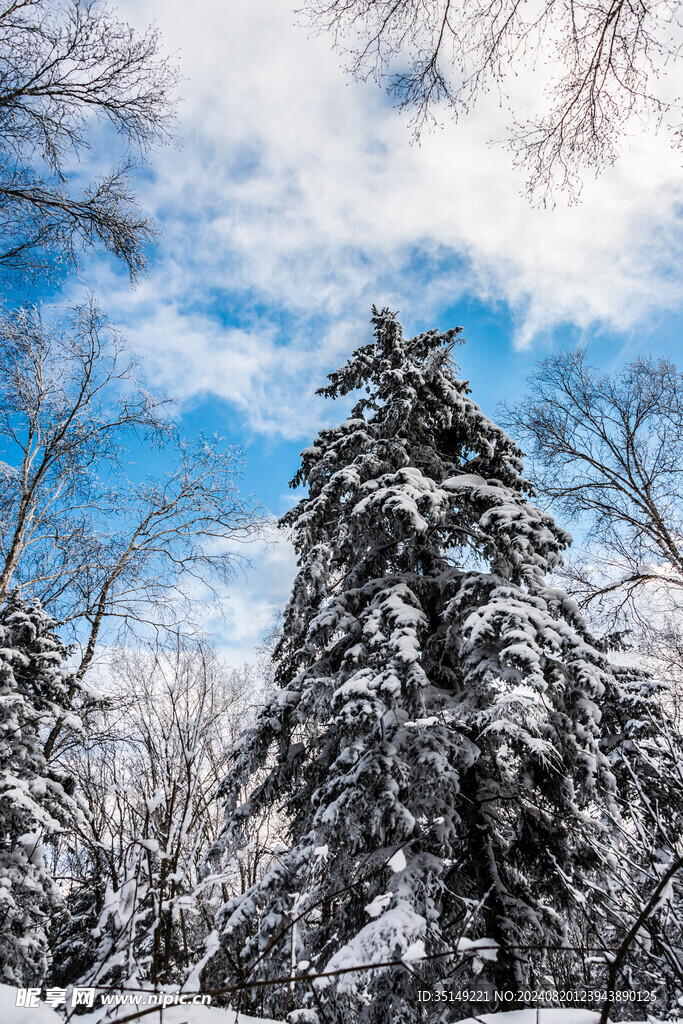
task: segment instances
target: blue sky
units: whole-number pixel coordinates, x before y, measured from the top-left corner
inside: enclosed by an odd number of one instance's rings
[[[541,356],[568,345],[583,344],[602,367],[615,368],[640,351],[675,354],[680,342],[683,181],[680,155],[670,151],[665,140],[643,131],[625,141],[621,160],[598,179],[587,180],[580,205],[535,210],[521,194],[524,182],[504,147],[487,143],[505,136],[505,112],[492,94],[459,124],[448,122],[414,146],[403,120],[378,88],[349,82],[325,38],[309,38],[285,0],[162,0],[126,0],[117,5],[122,17],[141,28],[154,21],[182,67],[179,146],[158,149],[138,183],[143,201],[163,231],[146,279],[132,291],[124,274],[106,258],[89,262],[82,275],[137,351],[151,384],[179,397],[186,429],[216,430],[245,445],[248,462],[244,485],[278,516],[289,504],[287,483],[297,469],[297,455],[321,425],[341,417],[312,394],[355,346],[368,338],[371,303],[400,309],[406,331],[462,325],[469,343],[460,352],[462,370],[480,404],[493,416],[497,401],[522,395],[525,379]],[[244,660],[286,598],[294,566],[290,549],[282,544],[254,551],[254,568],[231,592],[226,616],[208,622],[229,658]],[[524,74],[513,83],[518,110],[532,110],[542,94],[543,78]],[[102,132],[95,159],[115,159],[112,139]],[[73,279],[65,292],[76,297],[80,284]]]

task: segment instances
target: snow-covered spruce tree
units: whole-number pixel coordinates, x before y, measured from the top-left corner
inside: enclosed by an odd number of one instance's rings
[[[286,614],[278,656],[278,690],[242,740],[222,789],[228,819],[214,858],[232,856],[245,825],[270,807],[284,807],[290,819],[291,848],[247,893],[227,902],[219,917],[225,959],[238,966],[227,983],[399,961],[397,966],[271,989],[269,1012],[301,1009],[292,1019],[313,1020],[322,1005],[326,1020],[402,1022],[436,1019],[443,1006],[418,1004],[416,990],[447,976],[494,990],[513,990],[534,981],[528,948],[570,941],[583,880],[599,871],[600,809],[612,808],[614,779],[601,749],[601,703],[618,700],[619,684],[604,654],[592,646],[574,602],[545,580],[571,538],[533,504],[517,446],[473,401],[450,356],[460,329],[405,338],[394,314],[374,309],[375,341],[358,349],[320,392],[332,399],[365,388],[349,418],[305,449],[294,485],[307,484],[309,493],[282,520],[292,530],[300,566]],[[400,965],[424,953],[432,958],[415,965],[422,982]]]
[[[71,673],[63,665],[67,649],[52,630],[54,625],[38,603],[25,603],[14,593],[0,612],[0,975],[5,982],[23,985],[40,984],[48,966],[47,933],[52,915],[61,908],[62,900],[46,863],[44,841],[74,826],[82,816],[73,781],[44,760],[43,748],[46,734],[60,716],[68,714]]]

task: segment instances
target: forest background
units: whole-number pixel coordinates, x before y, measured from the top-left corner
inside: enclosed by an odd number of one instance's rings
[[[275,530],[275,521],[297,498],[285,491],[303,444],[345,410],[326,410],[313,391],[367,334],[369,304],[399,309],[407,332],[464,322],[470,340],[460,362],[485,412],[506,400],[506,420],[529,453],[542,494],[588,543],[563,576],[601,629],[635,630],[646,657],[663,659],[677,715],[679,531],[677,370],[667,363],[638,363],[640,354],[668,355],[679,338],[680,156],[654,122],[629,122],[600,166],[584,168],[578,180],[529,193],[505,143],[511,105],[532,117],[546,82],[547,66],[522,67],[503,103],[494,88],[458,123],[436,106],[437,124],[416,138],[411,109],[396,113],[391,96],[343,74],[326,35],[310,38],[303,21],[281,5],[121,5],[119,14],[142,32],[141,76],[127,84],[149,92],[144,103],[119,119],[120,97],[102,106],[103,117],[65,126],[57,148],[33,135],[30,107],[5,121],[4,236],[36,231],[36,245],[5,250],[4,362],[3,598],[18,585],[55,615],[77,673],[70,682],[45,679],[57,688],[41,721],[49,722],[43,753],[62,773],[61,804],[41,811],[80,820],[82,846],[51,849],[53,875],[69,865],[70,922],[106,909],[108,929],[94,920],[98,980],[116,981],[144,963],[155,985],[170,982],[195,946],[182,918],[192,891],[204,935],[225,879],[215,879],[197,896],[202,855],[221,829],[218,807],[206,813],[236,734],[271,681],[266,651],[295,570],[292,548]],[[619,416],[643,382],[666,397],[651,407],[653,430],[645,445],[657,471],[620,488],[631,426]],[[565,386],[584,419],[578,497],[560,473],[572,438],[546,412]],[[79,947],[56,913],[50,955],[69,982],[96,954]],[[242,887],[258,873],[260,860],[277,852],[279,838],[260,834],[237,871]],[[58,209],[21,160],[32,147],[50,173]],[[88,805],[103,817],[84,826],[70,779],[84,779]],[[516,407],[540,356],[550,353],[535,381],[537,406]],[[579,357],[554,356],[578,345],[615,380],[591,375]],[[62,199],[70,187],[86,187],[93,214]],[[41,4],[9,6],[2,19],[10,40],[13,22]],[[654,579],[658,612],[645,617],[639,596]],[[172,870],[160,870],[153,854],[176,841]],[[124,910],[131,884],[147,886],[132,916]],[[182,764],[188,772],[183,808],[172,782]],[[98,896],[77,888],[100,869]],[[9,615],[7,649],[24,634]],[[35,967],[47,954],[42,938],[28,957]],[[175,736],[178,748],[157,750],[158,736]],[[83,747],[76,711],[94,739]],[[163,799],[168,811],[159,837],[154,831]],[[673,112],[660,108],[661,121],[677,130]],[[151,20],[160,24],[163,44],[147,31]],[[667,97],[675,97],[676,82],[662,75]],[[167,717],[151,730],[152,710]],[[591,434],[590,409],[601,410]],[[170,108],[182,96],[175,123]],[[558,450],[543,449],[552,434]]]

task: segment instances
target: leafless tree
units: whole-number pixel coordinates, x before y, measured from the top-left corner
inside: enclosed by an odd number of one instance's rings
[[[582,349],[545,358],[531,381],[526,400],[506,410],[506,425],[528,451],[530,472],[542,496],[573,524],[580,538],[579,553],[570,557],[562,572],[563,581],[595,623],[607,631],[627,630],[645,654],[658,660],[657,670],[668,677],[674,697],[683,677],[683,374],[670,360],[641,356],[619,373],[605,374],[590,365]]]
[[[603,374],[588,363],[583,349],[552,356],[541,362],[523,402],[505,409],[507,426],[526,444],[533,476],[542,495],[551,500],[567,518],[581,524],[588,542],[592,544],[590,559],[594,571],[599,561],[605,579],[599,585],[583,579],[580,569],[575,573],[575,585],[585,605],[617,593],[624,599],[646,589],[679,593],[683,584],[683,375],[670,360],[639,357],[618,374]]]
[[[234,891],[243,891],[269,860],[271,840],[266,828],[236,862],[218,877],[207,876],[201,867],[208,848],[219,837],[223,813],[215,795],[238,735],[254,714],[260,699],[259,682],[252,668],[230,669],[205,645],[189,644],[179,638],[175,650],[149,648],[117,652],[104,672],[103,688],[109,698],[94,711],[83,740],[74,741],[62,751],[60,765],[78,777],[92,814],[88,825],[79,831],[70,850],[61,850],[62,882],[70,891],[73,908],[82,889],[100,919],[98,942],[91,946],[90,982],[120,984],[133,976],[154,986],[181,981],[200,956],[204,940],[213,930],[216,910]],[[61,942],[74,942],[73,925],[66,925]],[[77,966],[64,948],[67,969]]]
[[[218,437],[183,439],[169,416],[170,400],[150,394],[136,379],[136,367],[119,336],[92,300],[69,311],[65,322],[45,322],[39,309],[29,308],[0,316],[0,447],[3,461],[0,465],[0,600],[15,586],[37,598],[80,645],[79,681],[90,664],[104,624],[119,625],[119,633],[154,626],[175,630],[191,613],[193,595],[205,601],[226,583],[243,557],[238,547],[259,528],[256,510],[239,496],[235,483],[241,469],[241,451]],[[157,457],[163,469],[155,478],[135,469],[136,449],[144,461]],[[57,734],[48,741],[49,754]]]
[[[151,29],[141,35],[116,18],[100,0],[5,0],[0,9],[0,267],[14,276],[34,278],[46,271],[58,272],[76,265],[80,248],[102,247],[124,261],[134,279],[145,266],[145,248],[153,236],[149,221],[139,209],[130,182],[130,169],[152,143],[168,138],[172,123],[171,92],[178,76],[173,62],[161,56],[159,34]],[[124,144],[121,164],[79,190],[73,183],[75,164],[89,147],[89,134],[94,118],[109,121]]]
[[[468,112],[479,95],[494,86],[500,88],[521,69],[542,69],[551,76],[546,91],[547,109],[535,120],[517,120],[512,111],[513,127],[510,142],[520,162],[527,166],[529,191],[547,199],[554,184],[569,189],[571,197],[578,194],[582,169],[598,170],[616,159],[621,138],[633,127],[652,117],[658,126],[665,119],[675,145],[681,145],[680,104],[666,93],[666,81],[680,54],[681,4],[676,0],[580,0],[528,2],[517,0],[433,0],[306,0],[300,13],[313,28],[331,33],[338,48],[350,56],[349,71],[359,79],[386,80],[400,107],[413,112],[412,127],[417,138],[426,124],[435,120],[439,106],[449,108],[454,116]]]

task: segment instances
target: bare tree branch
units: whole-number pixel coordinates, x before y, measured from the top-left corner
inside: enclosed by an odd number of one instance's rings
[[[181,623],[187,627],[195,602],[217,597],[244,559],[242,543],[257,533],[260,518],[252,503],[241,498],[235,484],[242,467],[242,450],[218,437],[183,438],[169,415],[171,403],[166,397],[149,394],[136,377],[136,367],[123,342],[91,297],[83,306],[71,308],[64,323],[46,323],[39,309],[29,308],[0,316],[0,458],[0,552],[0,600],[16,586],[40,599],[61,626],[82,648],[75,686],[92,661],[104,624],[115,621],[122,632],[147,632],[150,625],[173,632]],[[131,447],[149,456],[150,448],[157,451],[163,472],[130,478]],[[62,727],[59,721],[48,741],[46,753],[50,755]]]
[[[170,95],[178,77],[173,63],[160,55],[160,37],[153,28],[140,35],[118,20],[100,0],[28,0],[0,5],[0,267],[13,276],[34,278],[46,272],[58,274],[77,265],[80,248],[103,247],[123,261],[134,279],[145,269],[145,249],[154,234],[147,218],[139,211],[129,178],[135,163],[151,145],[169,139],[173,122]],[[121,165],[79,192],[70,183],[70,167],[89,147],[88,134],[95,118],[109,122],[122,140],[126,155]]]
[[[665,82],[670,69],[680,56],[681,4],[675,0],[577,0],[522,3],[518,0],[434,0],[305,0],[300,15],[315,30],[330,33],[337,48],[350,58],[348,69],[355,78],[386,82],[399,107],[413,112],[411,125],[415,138],[445,109],[455,117],[469,112],[479,95],[494,86],[502,91],[505,82],[521,70],[542,66],[550,72],[546,111],[536,118],[520,121],[511,110],[513,128],[509,141],[518,161],[528,169],[528,191],[545,202],[556,186],[568,190],[571,199],[579,195],[582,170],[598,170],[617,159],[620,141],[630,127],[651,119],[658,127],[666,115],[671,125],[673,145],[681,145],[680,104],[666,95]]]

